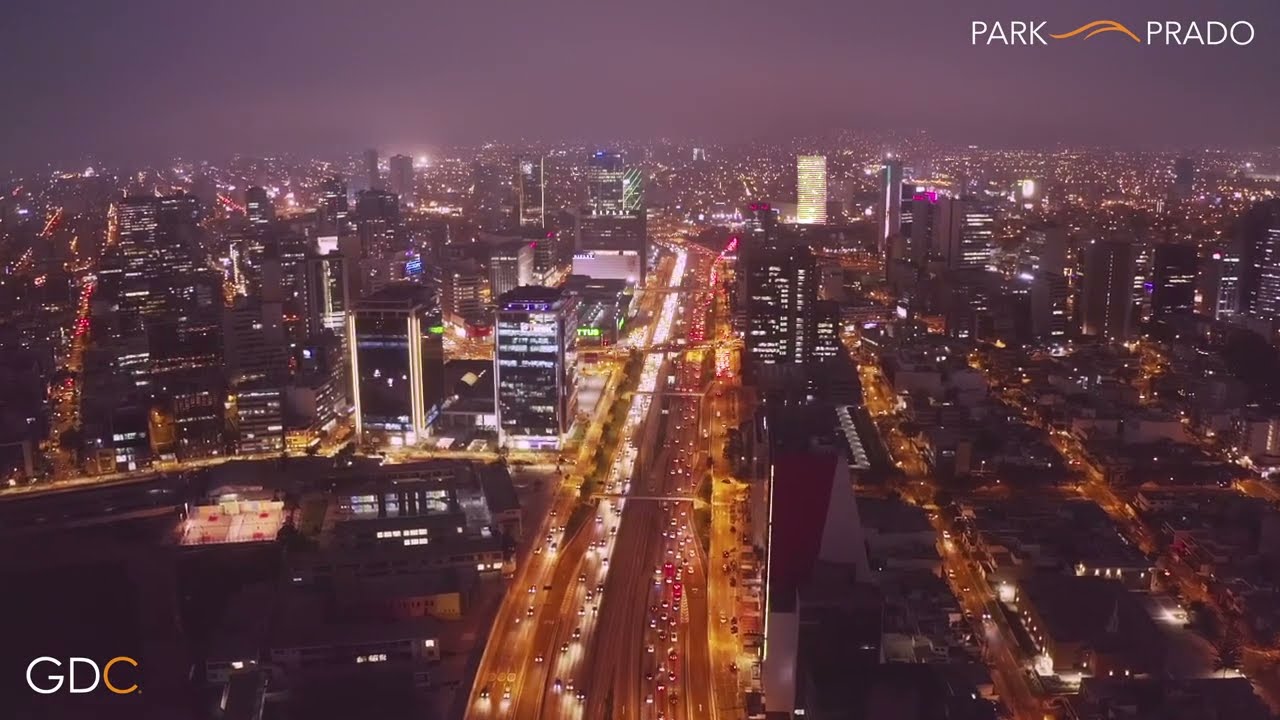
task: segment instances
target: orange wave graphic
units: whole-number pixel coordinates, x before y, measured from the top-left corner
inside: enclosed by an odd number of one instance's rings
[[[1064,39],[1073,37],[1087,31],[1091,31],[1084,37],[1087,39],[1104,32],[1122,32],[1136,42],[1142,43],[1140,38],[1122,24],[1112,20],[1096,20],[1067,33],[1061,34],[1051,34],[1050,37],[1056,39]]]

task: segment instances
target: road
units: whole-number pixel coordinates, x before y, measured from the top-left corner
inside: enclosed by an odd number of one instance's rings
[[[616,579],[632,573],[635,553],[617,551],[646,524],[635,510],[625,515],[626,499],[602,501],[572,537],[565,537],[561,523],[579,503],[578,488],[566,482],[540,532],[545,534],[542,550],[518,570],[499,611],[476,676],[466,716],[480,718],[593,717],[586,704],[600,701],[588,675],[599,668],[587,658],[596,646],[614,640],[612,632],[597,632],[597,623],[604,624],[603,613],[623,615],[628,600],[624,592],[614,601]],[[636,444],[640,433],[653,430],[649,410],[658,405],[658,383],[666,358],[660,353],[648,353],[641,367],[637,391],[631,395],[619,442],[609,458],[606,491],[625,495],[631,488],[632,473],[644,453]],[[628,337],[633,348],[664,343],[674,327],[678,296],[653,294],[640,298],[642,306],[658,308],[649,324],[634,323]],[[678,286],[683,283],[684,253],[677,253],[674,261],[664,260],[655,276],[656,283]],[[611,573],[610,560],[616,556],[623,571]]]

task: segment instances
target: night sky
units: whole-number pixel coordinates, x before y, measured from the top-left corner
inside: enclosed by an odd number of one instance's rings
[[[215,158],[232,153],[311,153],[330,157],[369,146],[408,151],[486,140],[696,137],[727,141],[830,129],[925,129],[946,141],[1022,147],[1057,142],[1149,147],[1256,147],[1280,143],[1280,3],[1276,0],[700,0],[572,0],[213,0],[197,3],[180,0],[4,0],[0,26],[0,166],[77,160],[89,152],[107,161],[146,161],[177,155]],[[970,20],[1045,19],[1051,32],[1064,32],[1096,18],[1116,19],[1142,34],[1146,19],[1251,20],[1258,34],[1252,46],[1169,48],[1136,44],[1117,33],[1035,48],[971,47]]]

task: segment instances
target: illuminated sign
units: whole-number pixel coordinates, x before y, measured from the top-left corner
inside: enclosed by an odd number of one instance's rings
[[[595,327],[581,327],[583,328],[578,328],[577,333],[580,337],[600,337],[602,334],[602,329]]]
[[[434,334],[443,334],[445,330],[444,325],[439,325],[435,326],[429,327],[429,331]]]

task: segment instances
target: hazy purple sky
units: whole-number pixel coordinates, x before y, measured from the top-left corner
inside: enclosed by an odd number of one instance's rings
[[[75,159],[89,152],[111,160],[301,151],[330,157],[371,145],[393,150],[486,140],[692,136],[724,140],[832,128],[921,128],[952,141],[1018,145],[1059,141],[1153,146],[1260,145],[1280,143],[1280,0],[631,0],[359,0],[126,0],[4,0],[0,26],[0,166]],[[1141,33],[1148,19],[1250,20],[1258,33],[1251,47],[1175,48],[1138,45],[1117,33],[1034,48],[971,47],[970,20],[1045,19],[1056,33],[1098,18],[1116,19]]]

